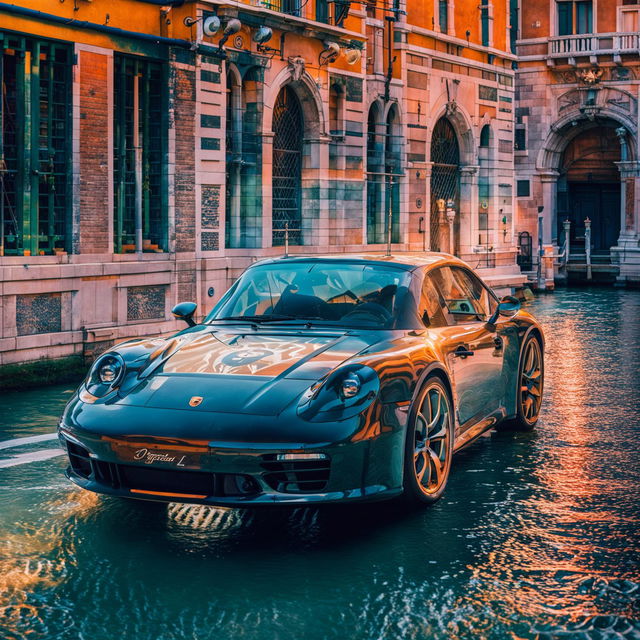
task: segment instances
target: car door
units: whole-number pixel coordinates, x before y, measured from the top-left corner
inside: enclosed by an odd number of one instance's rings
[[[496,412],[503,406],[504,386],[502,373],[504,354],[503,338],[496,330],[488,327],[487,321],[498,303],[497,299],[469,269],[456,266],[439,267],[430,274],[432,280],[442,299],[447,325],[444,331],[445,338],[444,345],[445,356],[453,373],[458,419],[463,431]]]

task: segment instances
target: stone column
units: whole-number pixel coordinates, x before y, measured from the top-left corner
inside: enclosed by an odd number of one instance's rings
[[[542,184],[542,204],[544,207],[543,214],[543,246],[557,246],[557,213],[556,208],[558,172],[554,170],[545,170],[539,172],[540,179]]]
[[[425,184],[423,213],[424,217],[423,227],[424,231],[422,245],[427,251],[431,251],[431,179],[433,163],[431,162],[426,162],[424,170]]]
[[[640,172],[640,162],[636,161],[623,161],[615,163],[620,171],[621,181],[620,239],[618,244],[624,244],[626,240],[631,239],[637,236],[640,229],[640,222],[638,214],[638,209],[640,205],[638,202],[637,186],[639,182]]]
[[[374,66],[373,70],[374,74],[380,75],[384,75],[384,30],[381,25],[380,27],[374,27]]]
[[[263,159],[262,174],[262,247],[266,248],[273,246],[272,237],[272,187],[273,165],[273,146],[274,132],[264,132],[262,135],[262,155]]]
[[[457,241],[459,255],[471,254],[476,236],[478,232],[478,171],[479,167],[475,165],[460,166],[460,193],[458,243]]]

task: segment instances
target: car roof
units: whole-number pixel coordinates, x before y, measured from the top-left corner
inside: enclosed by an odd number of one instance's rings
[[[268,258],[258,261],[252,265],[275,264],[292,264],[300,262],[334,263],[341,262],[352,264],[356,263],[373,264],[381,262],[409,270],[413,270],[422,267],[429,267],[446,264],[462,266],[469,266],[461,260],[449,254],[434,252],[401,252],[389,256],[383,253],[370,253],[352,254],[346,253],[323,255],[299,255]]]

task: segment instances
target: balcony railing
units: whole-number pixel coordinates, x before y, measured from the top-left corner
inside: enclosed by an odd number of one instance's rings
[[[623,33],[586,34],[552,37],[549,42],[549,56],[558,57],[580,55],[638,53],[640,45],[640,34],[636,32]]]

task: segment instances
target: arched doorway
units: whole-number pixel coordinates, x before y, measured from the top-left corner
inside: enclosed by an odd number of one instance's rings
[[[584,219],[591,219],[591,240],[594,251],[606,252],[617,243],[620,232],[620,173],[615,163],[621,160],[620,143],[616,134],[615,125],[593,127],[583,131],[571,139],[562,155],[557,195],[557,210],[558,238],[564,239],[563,222],[568,219],[571,223],[570,230],[571,242],[583,246],[585,229]]]
[[[302,245],[301,187],[304,120],[300,101],[291,87],[285,85],[278,94],[273,111],[273,134],[272,215],[272,242],[274,246],[285,244],[285,229],[288,229],[288,243],[294,245]]]
[[[457,250],[457,241],[459,225],[460,161],[460,151],[457,136],[453,126],[446,117],[442,117],[437,122],[433,130],[431,142],[431,160],[432,164],[431,183],[431,213],[430,217],[431,245],[431,250],[448,252],[450,247],[449,236],[449,228],[446,214],[447,206],[451,204],[456,213],[454,224],[454,250]]]

